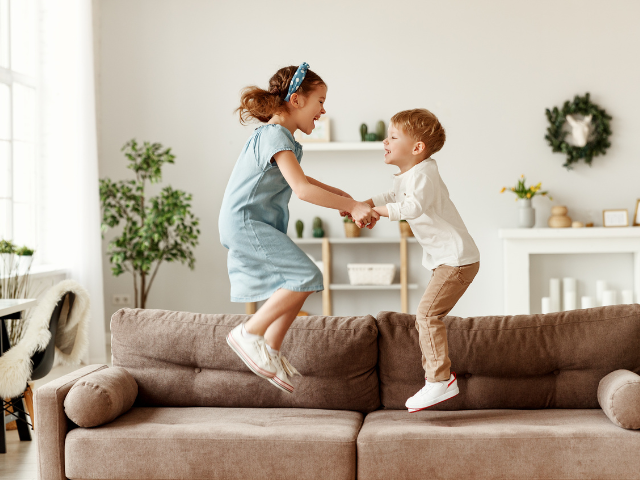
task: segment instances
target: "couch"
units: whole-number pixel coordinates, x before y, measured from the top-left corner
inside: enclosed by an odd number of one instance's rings
[[[137,394],[133,407],[110,422],[92,428],[80,427],[69,419],[65,399],[74,385],[110,367],[92,364],[40,387],[35,394],[38,464],[40,480],[175,479],[368,479],[640,479],[640,431],[619,427],[604,413],[597,399],[601,380],[617,370],[635,378],[640,371],[640,305],[624,305],[541,315],[446,318],[450,355],[461,393],[457,397],[427,410],[409,414],[403,403],[424,384],[415,318],[407,314],[383,311],[376,317],[301,317],[295,321],[281,349],[304,376],[294,378],[295,394],[285,394],[250,372],[228,347],[224,338],[234,326],[247,320],[246,315],[223,315],[122,308],[112,316],[112,367],[121,367],[136,380]],[[640,407],[624,399],[631,414]]]

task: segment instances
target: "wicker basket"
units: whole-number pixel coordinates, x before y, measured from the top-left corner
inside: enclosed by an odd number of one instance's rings
[[[347,264],[350,283],[352,285],[388,285],[392,284],[395,274],[396,266],[393,264]]]

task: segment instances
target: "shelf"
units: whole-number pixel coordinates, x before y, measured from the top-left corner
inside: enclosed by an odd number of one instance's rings
[[[383,152],[383,142],[318,142],[316,143],[303,143],[303,152],[324,151],[376,151]]]
[[[585,239],[608,238],[640,238],[640,227],[592,227],[588,228],[532,228],[510,229],[499,229],[499,237],[505,239]]]
[[[322,244],[323,239],[327,238],[331,244],[375,244],[396,243],[400,243],[400,237],[358,237],[354,238],[338,237],[326,237],[322,238],[305,238],[301,239],[293,238],[294,243],[302,245],[309,244]],[[413,237],[407,237],[407,243],[417,243],[417,240]]]
[[[397,284],[385,285],[362,285],[340,284],[331,284],[330,287],[331,290],[401,290],[401,284]],[[418,288],[418,284],[408,284],[407,286],[409,290],[414,290]]]

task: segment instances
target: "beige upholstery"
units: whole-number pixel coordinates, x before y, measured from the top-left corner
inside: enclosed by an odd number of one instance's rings
[[[124,368],[114,367],[95,372],[83,378],[74,384],[64,400],[64,410],[68,418],[80,427],[93,427],[110,422],[130,409],[134,403],[138,391],[136,382],[131,375]]]
[[[544,315],[503,316],[462,318],[456,317],[445,317],[444,321],[447,327],[452,368],[457,374],[461,395],[432,408],[446,410],[508,408],[599,408],[597,397],[598,384],[604,376],[617,369],[625,369],[640,373],[640,305],[620,305]],[[381,402],[387,409],[404,409],[404,402],[424,385],[424,373],[420,364],[420,353],[414,315],[382,311],[378,316],[379,340],[379,367]]]
[[[71,479],[169,479],[316,480],[351,480],[355,478],[356,460],[356,438],[364,417],[358,412],[305,409],[205,408],[156,408],[135,408],[112,422],[96,429],[77,428],[68,434],[66,444],[66,472]]]
[[[599,385],[598,392],[598,400],[604,412],[614,424],[627,429],[640,429],[640,376],[627,370],[618,370],[611,373],[602,379]]]
[[[358,438],[358,479],[387,480],[391,479],[414,480],[437,479],[441,480],[538,479],[612,479],[640,479],[640,432],[619,429],[598,409],[571,409],[565,410],[550,409],[546,410],[502,410],[426,411],[410,414],[405,411],[378,411],[367,416]]]
[[[377,353],[377,328],[374,317],[298,317],[286,335],[281,351],[303,376],[294,378],[295,394],[291,395],[280,391],[251,372],[227,345],[226,336],[233,327],[250,318],[245,315],[219,315],[144,309],[121,309],[113,315],[111,323],[113,365],[126,368],[134,377],[139,387],[138,406],[290,407],[353,410],[367,413],[379,407],[378,377],[376,373]]]
[[[50,382],[38,388],[34,395],[35,423],[38,463],[37,461],[38,480],[66,480],[64,465],[65,459],[64,449],[66,434],[76,426],[65,416],[63,404],[66,395],[76,382],[96,371],[109,368],[105,365],[89,365]]]

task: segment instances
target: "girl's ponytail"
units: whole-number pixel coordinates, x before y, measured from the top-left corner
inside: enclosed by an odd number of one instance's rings
[[[286,103],[284,100],[288,92],[289,85],[298,67],[294,66],[290,66],[279,69],[271,78],[269,82],[269,89],[265,90],[255,86],[250,86],[243,89],[241,94],[240,105],[235,111],[238,112],[241,124],[246,125],[251,119],[255,119],[261,122],[266,123],[276,114],[286,110]],[[308,70],[305,78],[296,92],[306,97],[309,93],[319,85],[326,85],[324,81],[316,74],[310,70]]]

